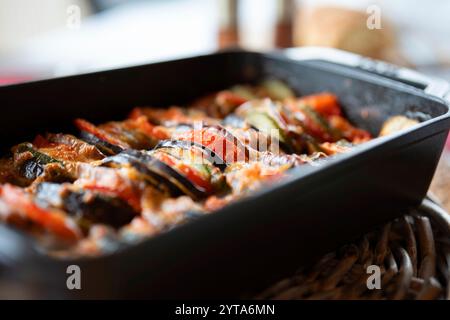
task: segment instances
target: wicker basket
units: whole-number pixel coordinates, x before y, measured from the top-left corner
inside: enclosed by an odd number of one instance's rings
[[[260,299],[390,299],[394,300],[403,299],[450,299],[450,215],[438,205],[429,199],[425,199],[420,207],[399,219],[387,224],[382,228],[364,236],[357,243],[345,246],[332,253],[325,255],[313,266],[302,268],[292,277],[279,282],[256,297]],[[380,267],[381,274],[380,289],[368,289],[367,280],[372,275],[368,273],[366,268],[372,264]]]

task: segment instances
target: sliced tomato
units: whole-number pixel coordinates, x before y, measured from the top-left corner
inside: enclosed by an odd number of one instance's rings
[[[108,194],[120,198],[125,201],[134,209],[139,213],[141,209],[141,192],[128,178],[123,176],[114,169],[101,167],[92,167],[88,165],[79,167],[79,179],[73,183],[83,188]]]
[[[247,99],[231,91],[225,90],[227,91],[222,91],[217,94],[216,99],[216,103],[220,105],[220,106],[224,106],[225,105],[231,107],[237,107],[248,101]]]
[[[371,135],[368,131],[361,129],[357,128],[350,124],[350,122],[344,118],[340,116],[331,116],[329,119],[330,125],[340,131],[343,135],[345,139],[354,143],[360,143],[365,142],[371,139]]]
[[[334,115],[341,115],[342,113],[341,109],[339,105],[337,96],[333,94],[329,93],[321,93],[319,94],[311,95],[300,98],[298,102],[309,106],[322,115],[326,117]]]
[[[134,108],[130,114],[129,119],[135,120],[143,116],[145,116],[148,122],[152,124],[156,124],[163,123],[169,121],[181,123],[188,123],[192,122],[192,118],[187,115],[184,109],[177,107],[171,107],[166,109],[150,108]]]
[[[20,188],[7,184],[0,187],[0,196],[2,200],[15,210],[16,210],[23,214],[32,221],[52,233],[62,238],[70,241],[74,241],[81,238],[81,232],[72,220],[71,220],[61,212],[53,210],[44,209],[36,205],[32,200],[29,194],[28,194]]]
[[[140,116],[123,122],[130,127],[136,129],[140,131],[149,137],[161,140],[169,139],[170,135],[165,127],[157,126],[151,124],[146,116]]]
[[[333,139],[332,135],[327,128],[328,126],[325,119],[318,119],[318,113],[314,114],[314,110],[308,106],[299,104],[296,100],[292,100],[286,103],[286,107],[291,111],[295,118],[295,120],[300,122],[303,129],[310,135],[322,141],[332,141]]]
[[[126,202],[135,210],[139,212],[141,208],[139,195],[131,189],[128,188],[120,189],[104,185],[98,185],[94,184],[85,184],[83,187],[88,190],[97,191],[100,193],[104,193],[109,195],[118,197]]]
[[[126,148],[130,146],[126,145],[121,141],[115,138],[109,134],[104,130],[101,129],[97,127],[93,124],[83,119],[76,119],[74,122],[78,129],[82,131],[84,131],[93,135],[98,138],[111,144]]]
[[[209,179],[204,178],[200,172],[192,167],[176,159],[168,154],[161,152],[159,152],[154,154],[158,159],[168,165],[182,174],[190,181],[195,185],[204,189],[208,193],[213,193],[214,189]]]
[[[202,145],[213,151],[217,155],[226,162],[229,163],[240,161],[244,161],[248,159],[248,156],[246,148],[233,138],[232,137],[228,138],[219,130],[213,127],[207,127],[205,128],[197,129],[182,133],[175,136],[176,139],[186,141],[191,141]]]

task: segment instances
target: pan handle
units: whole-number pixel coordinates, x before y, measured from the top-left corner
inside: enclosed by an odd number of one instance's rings
[[[303,48],[294,48],[286,49],[282,51],[284,55],[293,60],[310,61],[319,61],[342,65],[372,73],[392,80],[399,81],[405,84],[421,89],[428,94],[445,100],[450,104],[450,85],[447,81],[431,77],[426,76],[416,71],[410,69],[399,67],[389,63],[364,57],[356,54],[331,48],[315,47],[305,47]]]

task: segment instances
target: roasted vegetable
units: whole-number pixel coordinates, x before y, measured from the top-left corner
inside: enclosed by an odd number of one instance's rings
[[[317,94],[303,97],[297,100],[300,105],[307,105],[320,114],[325,117],[335,115],[339,116],[343,114],[339,105],[337,97],[335,95],[328,93],[320,93],[322,94]]]
[[[261,131],[276,138],[280,141],[286,143],[287,141],[287,124],[280,113],[278,106],[268,99],[262,100],[253,100],[241,106],[236,110],[236,114],[244,118],[251,125]]]
[[[40,135],[37,136],[33,142],[33,146],[39,150],[39,152],[43,153],[55,159],[65,163],[70,162],[91,162],[101,160],[104,156],[96,147],[71,135],[65,134],[47,134],[45,137]]]
[[[216,166],[223,171],[227,165],[224,160],[213,151],[207,147],[192,141],[174,140],[167,140],[159,142],[155,149],[157,150],[161,148],[179,148],[183,150],[188,150],[195,149],[200,151],[205,160]]]
[[[330,126],[326,119],[322,117],[319,113],[309,106],[301,103],[297,103],[291,110],[295,120],[305,131],[312,136],[320,141],[335,141],[339,140],[342,136],[341,132],[335,128]]]
[[[166,192],[173,196],[177,196],[181,194],[186,194],[196,199],[201,198],[206,195],[206,190],[203,189],[195,185],[179,172],[171,167],[171,165],[163,161],[164,159],[168,162],[167,158],[160,159],[149,153],[132,150],[127,150],[117,155],[103,160],[103,164],[108,165],[115,164],[128,165],[135,169],[144,176],[145,180],[156,187],[162,189],[161,191]],[[160,183],[165,187],[161,188]]]
[[[81,228],[88,229],[92,223],[101,223],[109,225],[113,227],[118,228],[129,223],[138,213],[127,203],[119,198],[113,197],[105,193],[91,191],[71,187],[71,185],[67,184],[42,183],[37,187],[36,196],[37,201],[44,203],[50,206],[64,210],[75,219]]]
[[[213,152],[227,163],[230,163],[238,161],[248,161],[250,153],[249,148],[243,144],[240,140],[224,127],[219,125],[209,126],[183,133],[174,135],[173,139],[193,142],[207,148]]]
[[[127,166],[134,169],[138,172],[138,176],[144,180],[147,183],[153,186],[163,193],[168,195],[177,196],[184,192],[170,179],[163,172],[165,168],[164,163],[158,165],[164,168],[158,170],[158,166],[155,166],[154,170],[150,170],[148,165],[149,159],[143,155],[134,155],[124,152],[114,156],[106,158],[102,161],[102,165],[111,167],[113,168]]]
[[[336,129],[341,133],[341,137],[353,143],[360,143],[368,141],[372,138],[371,134],[367,131],[359,128],[354,127],[350,122],[341,116],[330,116],[328,120],[331,126]]]
[[[193,159],[186,161],[184,156],[177,157],[172,154],[174,149],[168,148],[167,150],[159,149],[153,152],[152,151],[152,156],[158,159],[176,171],[188,181],[192,187],[191,187],[178,178],[178,180],[188,187],[189,186],[188,190],[190,190],[195,197],[203,197],[214,192],[214,187],[211,182],[212,178],[212,170],[203,160],[199,160],[196,164]]]
[[[35,149],[31,143],[23,143],[13,148],[14,164],[18,169],[19,174],[31,182],[45,173],[50,180],[57,181],[65,181],[70,180],[69,173],[65,170],[63,162],[55,159],[50,156]]]
[[[70,241],[75,241],[81,237],[81,233],[76,224],[61,211],[55,210],[45,209],[39,206],[35,203],[30,195],[20,188],[7,184],[0,187],[0,201],[4,206],[0,206],[0,210],[9,211],[1,215],[6,215],[9,213],[18,213],[31,221],[40,227],[65,240]]]
[[[221,170],[204,156],[204,149],[191,148],[191,149],[174,148],[159,148],[153,152],[154,156],[159,158],[170,165],[182,174],[195,185],[203,190],[208,194],[219,191],[223,186],[223,176]]]
[[[102,140],[96,136],[90,133],[83,131],[80,132],[80,137],[85,141],[90,144],[96,147],[103,153],[106,155],[113,155],[118,153],[124,150],[123,148],[117,145],[114,145],[104,140]]]
[[[76,126],[82,131],[82,136],[87,142],[92,143],[102,151],[110,155],[121,151],[120,150],[133,148],[138,149],[150,149],[154,147],[161,138],[167,138],[166,134],[157,128],[147,122],[145,118],[138,118],[136,119],[130,119],[123,122],[109,122],[97,127],[85,120],[79,119],[75,120]]]
[[[189,109],[177,107],[170,107],[166,109],[148,108],[134,108],[130,114],[129,119],[135,120],[141,118],[145,119],[150,124],[155,126],[164,126],[159,128],[178,126],[182,124],[190,126],[197,122],[218,122],[218,120],[208,117],[204,111],[193,109]],[[157,134],[153,130],[152,134],[153,135]],[[159,127],[153,127],[156,131]],[[159,138],[163,139],[162,137]]]
[[[384,123],[382,128],[380,132],[380,136],[384,136],[395,133],[402,130],[409,128],[419,123],[417,120],[411,119],[404,116],[399,115],[390,118]]]
[[[207,96],[196,101],[193,105],[196,109],[206,113],[210,117],[218,118],[221,119],[232,113],[239,106],[248,100],[235,91],[225,90],[212,95]]]
[[[290,88],[284,83],[278,80],[274,79],[270,79],[265,81],[261,84],[262,88],[266,93],[269,98],[276,100],[281,101],[285,99],[294,97],[295,95],[291,88]]]
[[[40,239],[58,239],[52,253],[63,256],[80,255],[95,255],[105,252],[112,252],[123,246],[169,230],[188,221],[199,218],[280,179],[289,175],[291,168],[305,165],[318,166],[328,157],[351,151],[358,144],[372,138],[367,131],[354,127],[344,116],[336,96],[328,92],[296,98],[293,90],[278,80],[270,79],[258,85],[252,84],[238,85],[206,96],[185,107],[175,106],[160,108],[141,107],[133,109],[127,119],[95,125],[83,119],[76,119],[75,124],[80,132],[79,136],[64,134],[39,134],[32,143],[19,143],[5,159],[0,159],[0,219],[28,231]],[[386,123],[381,134],[389,133],[413,124],[411,120],[397,117]]]
[[[120,198],[129,204],[135,211],[139,212],[141,209],[141,198],[142,188],[139,183],[140,182],[134,179],[133,173],[126,170],[114,170],[116,169],[84,164],[79,164],[77,168],[77,178],[72,184],[77,188],[81,188],[86,190],[90,190],[108,194]]]
[[[70,192],[64,199],[64,209],[79,220],[86,220],[93,223],[103,223],[118,228],[129,223],[137,213],[133,208],[121,199],[99,193],[87,191]]]

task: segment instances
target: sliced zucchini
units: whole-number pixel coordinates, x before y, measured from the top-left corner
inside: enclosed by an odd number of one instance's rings
[[[278,133],[278,138],[281,142],[286,143],[286,138],[282,130],[273,118],[271,118],[268,114],[264,112],[254,111],[249,111],[245,118],[249,123],[260,131],[272,136],[273,134],[273,130],[276,130]]]
[[[270,98],[274,99],[275,100],[283,100],[287,98],[290,98],[295,96],[294,92],[284,83],[278,80],[272,80],[267,80],[262,83],[262,87],[266,90]]]

